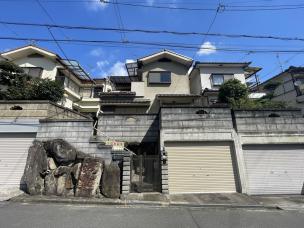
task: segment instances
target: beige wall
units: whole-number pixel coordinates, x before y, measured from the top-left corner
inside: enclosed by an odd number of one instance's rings
[[[33,58],[26,57],[18,59],[12,61],[17,65],[21,67],[39,67],[43,68],[42,76],[40,77],[45,78],[47,78],[52,80],[56,80],[55,79],[57,72],[57,67],[60,67],[60,65],[56,62],[50,59],[46,58]]]
[[[190,94],[190,90],[189,79],[188,74],[187,76],[188,67],[184,66],[184,65],[173,62],[154,62],[143,66],[142,70],[142,74],[144,87],[144,97],[150,99],[152,104],[149,110],[150,113],[158,112],[159,107],[159,103],[155,99],[156,94]],[[150,71],[171,71],[171,84],[156,84],[152,85],[148,83],[148,75]]]
[[[194,70],[191,75],[190,78],[190,90],[192,94],[195,94],[200,95],[202,91],[201,80],[200,74],[198,69],[194,69]]]

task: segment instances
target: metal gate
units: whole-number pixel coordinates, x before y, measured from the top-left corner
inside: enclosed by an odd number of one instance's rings
[[[135,192],[139,193],[144,192],[156,192],[160,191],[160,162],[159,155],[133,155],[131,159],[131,192]]]

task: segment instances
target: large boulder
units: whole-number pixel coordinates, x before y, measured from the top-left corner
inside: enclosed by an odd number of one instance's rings
[[[43,193],[44,189],[44,179],[43,179],[46,174],[47,169],[48,171],[47,155],[42,142],[38,141],[34,141],[32,146],[29,148],[27,160],[24,172],[23,179],[26,185],[26,187],[25,191],[30,194],[33,195],[39,195]]]
[[[47,195],[56,195],[57,193],[57,178],[55,176],[55,171],[53,170],[51,171],[45,176],[45,181],[44,179],[45,183],[45,189],[44,194]]]
[[[120,174],[120,169],[117,163],[112,163],[109,165],[105,165],[102,177],[101,187],[101,191],[103,195],[109,198],[119,198],[120,194],[120,178],[121,172]]]
[[[45,143],[45,147],[47,151],[49,156],[55,159],[56,163],[61,165],[65,165],[70,164],[74,162],[77,156],[77,152],[75,148],[63,139],[53,139],[55,140],[50,140],[46,142]]]
[[[76,189],[75,196],[82,197],[92,197],[99,193],[99,187],[102,174],[103,170],[104,163],[102,159],[100,158],[93,158],[89,157],[84,159],[82,165],[81,170],[79,176],[78,184]]]

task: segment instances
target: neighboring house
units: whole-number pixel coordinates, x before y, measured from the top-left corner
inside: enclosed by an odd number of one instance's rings
[[[220,86],[226,81],[230,79],[237,79],[243,83],[243,84],[247,84],[247,80],[252,76],[256,74],[261,68],[254,67],[250,67],[250,62],[241,63],[231,62],[196,62],[193,67],[192,71],[190,73],[190,86],[192,94],[202,95],[202,106],[208,106],[214,104],[218,102],[218,91]],[[247,86],[251,87],[251,83]]]
[[[272,100],[286,102],[289,106],[301,109],[304,114],[304,67],[296,67],[292,66],[283,72],[271,78],[264,82],[259,85],[259,90],[268,93],[273,93],[273,97]]]
[[[101,98],[102,106],[106,102],[111,105],[113,113],[119,113],[123,110],[117,111],[118,106],[125,105],[124,113],[158,113],[161,106],[193,105],[199,96],[190,93],[190,88],[188,72],[193,62],[192,59],[168,50],[164,50],[139,59],[135,62],[126,64],[129,76],[128,78],[116,77],[112,77],[110,78],[113,83],[117,85],[117,92],[110,94],[114,96],[109,96],[109,94],[104,94]],[[118,100],[116,106],[114,100]],[[125,94],[127,90],[129,94]]]
[[[60,81],[63,85],[65,91],[63,100],[59,104],[65,107],[85,113],[95,113],[99,111],[99,99],[98,94],[112,89],[111,82],[107,79],[102,79],[92,80],[89,76],[79,64],[77,61],[73,60],[62,59],[59,55],[44,49],[31,45],[19,48],[2,53],[1,56],[21,67],[26,73],[33,77],[37,77],[47,79]]]

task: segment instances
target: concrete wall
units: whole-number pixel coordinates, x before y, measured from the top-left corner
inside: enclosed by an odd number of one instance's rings
[[[26,100],[24,101],[0,101],[0,118],[9,118],[14,119],[18,118],[37,119],[46,119],[44,118],[53,119],[86,119],[90,118],[86,116],[56,104],[52,102],[46,101],[34,101]],[[10,110],[17,106],[22,108],[22,110]]]
[[[158,142],[159,132],[159,124],[157,115],[126,115],[108,114],[104,114],[99,117],[98,124],[98,138],[102,140],[106,140],[108,138],[126,142]]]
[[[101,157],[105,159],[106,163],[110,163],[112,159],[111,150],[101,148],[100,150],[98,147],[98,143],[90,142],[93,132],[93,124],[92,120],[40,120],[40,126],[37,133],[37,139],[42,141],[60,138],[65,140],[76,148],[81,151],[92,155]]]

